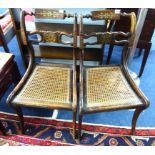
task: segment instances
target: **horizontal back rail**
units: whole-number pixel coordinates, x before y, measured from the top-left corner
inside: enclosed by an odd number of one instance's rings
[[[30,41],[34,43],[41,43],[39,42],[47,43],[45,42],[52,43],[59,43],[73,45],[73,41],[71,42],[68,41],[68,42],[63,41],[62,37],[65,36],[70,37],[68,38],[73,38],[73,34],[69,34],[65,32],[55,31],[51,32],[53,31],[43,31],[42,30],[38,31],[28,32],[29,35],[39,34],[41,38],[39,39],[31,39]]]
[[[84,39],[88,39],[92,37],[95,37],[96,39],[96,41],[94,42],[86,42],[84,43],[85,47],[87,45],[104,44],[114,44],[119,45],[117,44],[121,45],[120,44],[122,45],[128,43],[128,41],[124,39],[130,37],[130,33],[125,33],[120,31],[118,32],[105,32],[101,33],[103,32],[94,33],[87,35],[84,34],[83,37]],[[118,37],[118,41],[117,39]]]
[[[21,16],[21,34],[22,40],[24,45],[28,45],[28,40],[32,43],[41,43],[39,42],[47,43],[45,42],[52,43],[59,43],[67,45],[75,45],[76,47],[75,41],[74,41],[77,36],[72,35],[74,34],[77,35],[77,33],[75,31],[75,20],[77,20],[77,16],[76,15],[68,14],[63,10],[44,9],[36,9],[34,14],[33,12],[29,13],[25,11],[22,11]],[[58,19],[63,19],[73,17],[74,19],[73,30],[72,32],[74,33],[69,33],[60,31],[54,31],[40,30],[36,30],[32,32],[28,32],[26,31],[25,20],[25,16],[28,16],[26,15],[34,16],[40,18]],[[40,35],[39,39],[31,39],[32,37],[28,39],[27,35],[35,35],[33,34]],[[64,41],[66,40],[62,39],[64,36],[71,38],[73,38],[68,41]]]

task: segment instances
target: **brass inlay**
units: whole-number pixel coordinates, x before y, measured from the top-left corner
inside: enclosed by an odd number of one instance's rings
[[[62,10],[58,10],[44,9],[35,9],[35,14],[37,18],[50,18],[59,19],[63,19],[64,17],[64,11]]]
[[[98,40],[99,43],[104,44],[109,43],[113,43],[114,42],[113,35],[111,33],[107,32],[108,33],[101,34],[97,34]]]
[[[60,42],[59,37],[60,33],[56,32],[44,31],[42,33],[41,31],[43,41],[46,42],[50,42],[59,43]]]
[[[92,14],[92,18],[98,20],[116,20],[120,19],[120,14],[118,13],[116,13],[112,10],[104,10],[102,11],[93,11]]]

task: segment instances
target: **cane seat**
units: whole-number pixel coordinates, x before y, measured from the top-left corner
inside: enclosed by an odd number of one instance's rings
[[[62,105],[62,107],[71,108],[72,99],[71,96],[72,87],[71,81],[72,71],[70,67],[64,67],[40,64],[41,65],[36,65],[36,66],[33,71],[27,82],[23,88],[20,92],[15,98],[12,102],[13,102],[18,105],[32,106],[33,108],[34,104],[37,107],[53,107],[53,104],[59,104],[60,108]]]
[[[142,103],[124,76],[122,71],[120,67],[118,66],[107,66],[105,67],[101,67],[87,68],[83,71],[86,76],[83,76],[87,78],[85,80],[86,82],[84,88],[84,92],[86,92],[86,97],[84,101],[85,103],[85,107],[89,112],[89,108],[97,108],[97,107],[103,110],[105,109],[105,110],[113,108],[125,108],[133,106],[142,105]]]

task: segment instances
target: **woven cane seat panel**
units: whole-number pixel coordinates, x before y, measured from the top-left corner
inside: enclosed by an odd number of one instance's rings
[[[31,76],[26,84],[22,90],[17,97],[16,96],[15,102],[22,102],[22,101],[27,104],[36,104],[34,103],[40,104],[44,104],[48,105],[52,103],[69,104],[71,103],[71,96],[70,91],[71,93],[70,86],[71,79],[70,81],[71,75],[71,70],[70,68],[54,67],[48,66],[50,67],[44,66],[39,66],[41,65],[37,66],[36,66]],[[23,103],[18,103],[21,104]]]
[[[117,67],[106,67],[94,68],[90,68],[86,70],[86,93],[87,99],[86,97],[87,107],[106,106],[113,106],[131,104],[142,104],[141,102],[126,80],[119,66],[115,66]]]

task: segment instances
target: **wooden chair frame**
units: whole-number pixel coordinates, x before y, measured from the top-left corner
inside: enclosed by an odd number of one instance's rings
[[[65,44],[70,44],[73,48],[73,68],[72,66],[73,71],[73,75],[72,84],[73,88],[72,93],[73,99],[71,108],[60,106],[56,104],[53,104],[53,108],[49,107],[52,109],[64,109],[73,111],[73,134],[75,138],[76,136],[76,124],[77,104],[77,85],[76,79],[77,81],[76,64],[76,58],[77,38],[77,15],[67,14],[65,11],[60,13],[59,10],[57,10],[47,9],[45,13],[41,8],[38,12],[32,13],[34,12],[29,13],[25,11],[21,11],[20,21],[21,29],[21,33],[23,44],[27,46],[29,49],[29,62],[28,67],[24,75],[21,80],[9,96],[7,100],[8,105],[9,105],[15,110],[18,115],[20,119],[20,126],[23,134],[25,132],[24,129],[24,121],[23,114],[20,107],[13,103],[14,98],[18,95],[21,90],[26,83],[32,72],[35,65],[34,58],[34,52],[32,44],[34,43],[47,42],[51,42]],[[37,30],[33,32],[26,32],[25,21],[25,16],[27,15],[35,15],[41,18],[46,16],[48,18],[64,19],[65,18],[74,18],[73,34],[68,34],[64,32],[58,32],[41,31]],[[28,39],[28,35],[32,35],[33,34],[40,34],[41,38],[40,40],[33,40]],[[62,41],[62,35],[68,36],[73,38],[73,42],[66,42]],[[48,107],[42,107],[45,108],[50,108]]]
[[[128,58],[130,54],[131,47],[134,37],[135,28],[136,22],[136,17],[134,13],[133,12],[129,14],[123,13],[119,13],[115,14],[114,10],[102,10],[104,11],[100,11],[92,12],[92,14],[83,16],[84,15],[81,15],[80,20],[80,28],[79,32],[80,36],[80,98],[80,105],[78,125],[78,134],[79,140],[81,137],[81,130],[83,114],[95,113],[97,112],[112,111],[126,109],[136,109],[133,116],[132,121],[132,129],[131,134],[135,134],[136,123],[139,115],[141,112],[149,106],[149,102],[148,100],[142,92],[137,86],[130,75],[130,73],[127,64]],[[111,107],[109,108],[108,106],[103,108],[104,107],[96,107],[98,108],[93,107],[85,110],[85,106],[84,99],[86,95],[84,91],[84,83],[86,83],[85,79],[84,68],[85,68],[83,64],[84,58],[84,51],[86,46],[89,45],[101,44],[105,45],[107,42],[107,44],[124,45],[122,56],[121,69],[124,74],[126,79],[131,87],[135,92],[138,97],[139,97],[143,104],[139,106],[132,105],[127,107]],[[93,20],[107,20],[105,21],[112,20],[119,20],[120,15],[121,16],[126,16],[130,18],[131,22],[131,26],[130,33],[116,32],[111,32],[99,33],[85,34],[83,31],[83,18],[90,18]],[[97,40],[97,42],[90,43],[84,42],[84,40],[92,36],[96,36]],[[121,36],[126,39],[122,39],[118,41],[115,37],[118,37],[116,36]],[[104,67],[103,64],[102,67]]]

